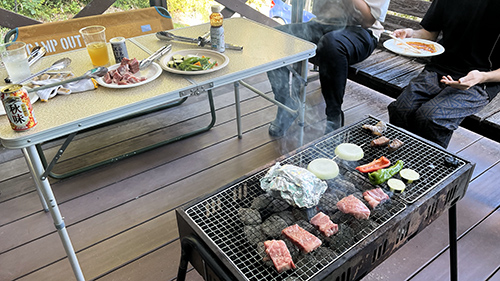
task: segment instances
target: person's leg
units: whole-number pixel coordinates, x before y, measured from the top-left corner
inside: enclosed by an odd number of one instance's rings
[[[424,70],[405,87],[403,91],[396,100],[388,105],[389,119],[389,123],[408,130],[419,135],[422,133],[418,130],[415,120],[415,113],[421,106],[423,104],[431,99],[439,93],[443,89],[443,85],[439,83],[439,76],[435,73]]]
[[[325,34],[318,42],[317,54],[315,60],[319,66],[319,70],[322,93],[324,97],[326,105],[327,126],[324,133],[328,133],[343,126],[344,118],[341,108],[342,104],[347,80],[348,66],[366,59],[373,51],[377,45],[377,41],[368,30],[358,27],[347,27],[343,29],[331,31]]]
[[[297,95],[290,92],[290,72],[285,66],[267,73],[275,99],[292,109],[298,109],[299,100]],[[278,26],[276,29],[298,37],[305,40],[315,43],[317,43],[323,34],[319,24],[312,22],[306,22],[308,23],[287,24],[289,25]],[[278,137],[283,136],[298,115],[290,113],[278,106],[276,119],[270,123],[269,132],[270,136]],[[297,93],[298,91],[293,92]]]
[[[487,92],[478,85],[467,90],[460,90],[447,86],[435,97],[421,106],[415,113],[416,126],[421,136],[447,149],[453,133],[465,118],[478,112],[488,104],[489,100]]]

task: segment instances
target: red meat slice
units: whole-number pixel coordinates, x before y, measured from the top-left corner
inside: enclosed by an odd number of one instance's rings
[[[316,226],[322,234],[328,237],[338,232],[338,225],[332,222],[329,217],[325,214],[321,212],[320,212],[314,216],[310,221],[311,224]]]
[[[125,65],[129,64],[130,60],[130,59],[124,57],[121,62],[121,65]]]
[[[137,77],[133,74],[139,72],[139,61],[135,58],[131,60],[126,58],[123,58],[119,66],[114,70],[110,70],[103,78],[104,82],[109,84],[114,83],[120,85],[125,85],[139,83],[148,79],[145,77]]]
[[[370,211],[366,205],[360,200],[354,196],[352,195],[348,195],[350,196],[345,197],[339,201],[338,201],[336,205],[338,209],[344,213],[353,215],[355,218],[360,219],[368,219],[370,215]]]
[[[110,84],[114,81],[113,80],[110,74],[110,72],[108,72],[104,75],[103,79],[105,83]]]
[[[137,59],[135,58],[131,60],[128,63],[129,68],[130,72],[134,74],[138,72],[139,70],[139,63]]]
[[[120,75],[117,71],[112,75],[113,81],[113,82],[117,84],[121,81],[119,80],[122,80],[122,75]]]
[[[296,224],[286,228],[282,230],[282,233],[296,245],[301,248],[303,252],[308,253],[314,250],[319,247],[322,243],[320,239],[315,236],[302,228]]]
[[[267,254],[272,260],[275,267],[279,273],[291,269],[295,269],[296,267],[293,261],[290,253],[284,241],[280,240],[269,240],[264,242],[265,250]]]
[[[127,65],[121,65],[115,70],[122,75],[127,74],[125,73],[129,72],[129,69]]]
[[[376,188],[374,189],[365,191],[363,194],[364,199],[368,202],[371,208],[374,209],[376,206],[384,201],[389,199],[389,196],[380,188]]]

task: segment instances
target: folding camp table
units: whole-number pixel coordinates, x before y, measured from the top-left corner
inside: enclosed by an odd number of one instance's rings
[[[238,134],[241,138],[239,103],[239,86],[242,79],[295,63],[300,63],[302,71],[301,75],[304,82],[307,75],[307,59],[315,55],[316,45],[244,18],[230,18],[224,22],[226,42],[244,46],[243,51],[225,50],[230,62],[226,67],[215,72],[202,75],[183,75],[164,72],[155,80],[138,88],[116,89],[100,87],[96,90],[54,98],[45,103],[38,102],[34,104],[34,112],[38,122],[37,126],[26,132],[16,132],[11,129],[7,117],[0,118],[0,140],[5,147],[11,149],[22,149],[37,189],[41,195],[42,203],[46,203],[69,259],[77,280],[85,280],[47,177],[48,170],[43,164],[35,145],[65,136],[74,136],[77,132],[153,108],[161,104],[177,101],[186,96],[208,93],[210,96],[213,88],[233,83],[235,88],[236,110],[238,122]],[[86,50],[80,49],[74,51],[57,54],[43,58],[37,68],[43,69],[59,58],[68,57],[72,59],[72,70],[75,75],[81,75],[92,66]],[[129,39],[127,45],[130,57],[143,58],[167,43],[157,39],[154,33]],[[208,24],[194,26],[172,30],[173,34],[189,37],[198,37],[209,30]],[[302,104],[299,108],[300,124],[304,125],[305,87],[300,90]],[[200,48],[195,45],[183,43],[172,43],[172,51]],[[5,75],[5,70],[0,69],[1,78]]]

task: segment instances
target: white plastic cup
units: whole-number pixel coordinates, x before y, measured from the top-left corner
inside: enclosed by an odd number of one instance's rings
[[[31,75],[30,69],[28,61],[28,56],[26,50],[26,43],[19,41],[14,41],[16,42],[11,42],[0,45],[0,55],[7,72],[12,82],[15,83],[24,79]]]
[[[91,26],[85,27],[79,30],[79,31],[83,38],[87,48],[89,55],[94,66],[104,66],[109,65],[109,57],[105,33],[106,28],[103,26]]]

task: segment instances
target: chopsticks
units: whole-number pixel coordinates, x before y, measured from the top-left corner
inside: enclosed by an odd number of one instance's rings
[[[409,49],[414,52],[420,54],[422,53],[422,51],[410,45],[400,38],[397,37],[393,35],[393,33],[389,31],[385,31],[385,33],[393,39],[397,41],[402,44]]]

